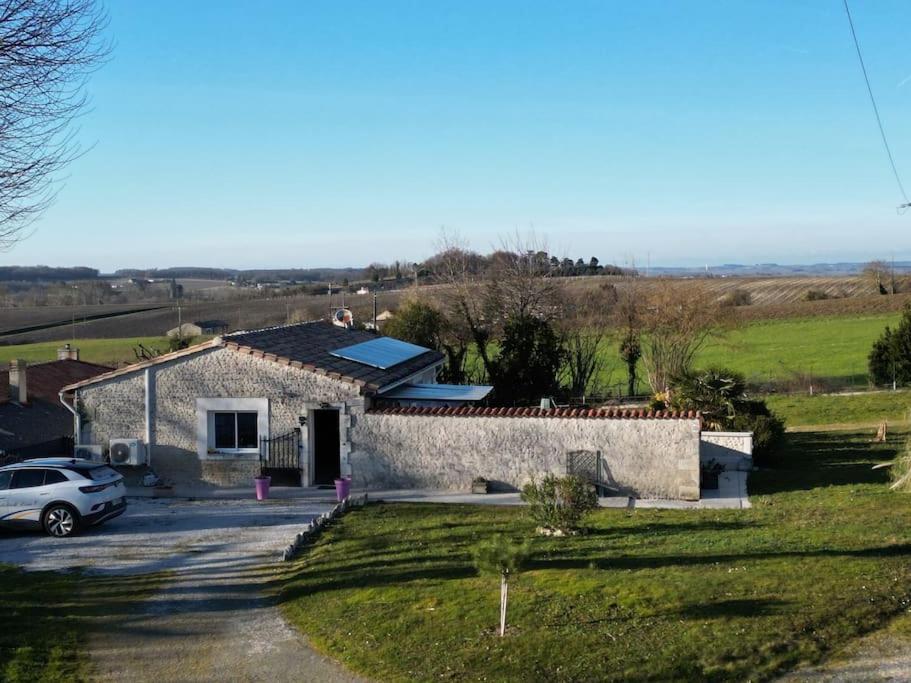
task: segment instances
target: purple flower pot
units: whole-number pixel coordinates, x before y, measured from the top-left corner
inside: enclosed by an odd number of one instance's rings
[[[348,497],[350,493],[351,479],[346,477],[346,478],[335,479],[334,482],[338,501],[341,501]]]
[[[256,499],[261,501],[268,498],[271,480],[271,476],[257,476],[255,479]]]

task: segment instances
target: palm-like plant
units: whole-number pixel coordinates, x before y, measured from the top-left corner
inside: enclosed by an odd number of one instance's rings
[[[707,370],[689,373],[677,378],[673,385],[670,400],[674,408],[684,410],[696,410],[700,412],[708,428],[714,430],[723,429],[737,414],[739,404],[745,401],[746,382],[742,374],[728,369],[712,368]]]

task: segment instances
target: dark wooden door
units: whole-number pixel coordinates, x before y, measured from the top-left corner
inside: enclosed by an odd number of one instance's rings
[[[340,450],[339,409],[319,409],[314,411],[313,435],[314,439],[313,451],[314,457],[314,472],[313,483],[317,485],[333,485],[335,479],[340,477]]]

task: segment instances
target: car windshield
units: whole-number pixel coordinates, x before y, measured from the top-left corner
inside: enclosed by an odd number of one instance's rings
[[[106,466],[101,466],[92,468],[85,472],[85,476],[95,481],[107,479],[118,475],[117,471],[110,467]]]

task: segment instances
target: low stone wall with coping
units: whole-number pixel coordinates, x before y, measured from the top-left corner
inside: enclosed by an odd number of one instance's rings
[[[351,462],[355,486],[375,488],[419,488],[469,490],[473,479],[482,476],[500,489],[518,489],[530,480],[548,474],[566,475],[568,453],[601,452],[602,478],[620,493],[646,498],[698,500],[701,420],[694,413],[595,410],[459,408],[441,409],[404,408],[374,410],[358,416],[352,427]]]
[[[752,432],[711,432],[707,431],[702,433],[701,442],[701,458],[703,462],[714,460],[730,469],[741,469],[748,468],[752,465],[753,436]]]

